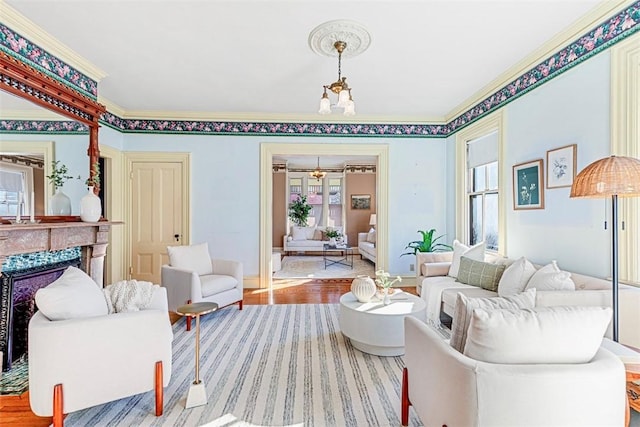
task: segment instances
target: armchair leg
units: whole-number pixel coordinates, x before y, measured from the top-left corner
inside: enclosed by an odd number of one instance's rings
[[[239,310],[242,310],[243,308],[243,300],[239,300],[241,301],[238,301],[239,306]]]
[[[408,426],[409,410],[409,406],[411,405],[408,394],[408,371],[406,367],[403,370],[402,382],[401,397],[401,422],[402,426]]]
[[[186,323],[186,329],[187,331],[191,331],[191,327],[192,325],[191,320],[192,322],[192,318],[191,316],[187,316]],[[187,304],[191,304],[192,301],[188,299]]]
[[[155,365],[155,415],[160,417],[163,413],[163,366],[162,361],[157,361]]]
[[[54,386],[53,393],[53,427],[64,427],[63,401],[63,384],[58,384]]]

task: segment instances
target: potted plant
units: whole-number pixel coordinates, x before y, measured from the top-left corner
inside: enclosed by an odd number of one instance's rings
[[[401,254],[401,256],[408,255],[414,255],[419,252],[436,252],[452,250],[452,247],[448,245],[436,242],[443,237],[445,236],[443,235],[434,238],[433,235],[435,233],[435,229],[430,229],[429,231],[425,231],[419,230],[418,231],[422,236],[422,240],[413,241],[408,243],[405,249],[410,249],[412,251]]]
[[[67,181],[75,177],[68,175],[68,168],[58,160],[54,160],[51,165],[51,174],[46,176],[46,177],[53,186],[55,190],[54,195],[50,198],[51,212],[54,215],[71,215],[71,204],[69,198],[61,189],[66,182]]]
[[[289,204],[289,217],[295,225],[303,227],[307,225],[307,221],[310,213],[312,209],[312,206],[308,204],[306,195],[299,195],[297,199]]]
[[[336,239],[342,236],[342,235],[338,230],[330,228],[327,228],[325,234],[330,240],[329,241],[331,246],[335,246],[337,242],[336,243]]]

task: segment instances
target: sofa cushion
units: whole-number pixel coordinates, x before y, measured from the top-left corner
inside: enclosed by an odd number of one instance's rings
[[[464,352],[467,339],[468,330],[472,317],[473,310],[481,308],[487,310],[509,308],[517,309],[534,308],[536,291],[534,288],[520,294],[507,297],[477,298],[470,298],[461,293],[458,293],[455,305],[451,329],[452,332],[450,342],[451,346],[460,352]]]
[[[294,241],[313,240],[314,235],[315,231],[315,227],[306,227],[294,226],[292,229],[292,237]]]
[[[535,288],[539,290],[575,290],[575,283],[570,279],[571,273],[565,271],[561,271],[557,265],[555,260],[535,272],[527,284],[526,289]]]
[[[108,307],[104,294],[95,281],[80,269],[73,267],[68,267],[59,278],[47,286],[38,290],[35,295],[35,301],[38,308],[47,318],[53,321],[107,315]]]
[[[505,265],[500,265],[474,260],[463,255],[460,260],[460,264],[458,274],[456,281],[473,286],[478,286],[491,291],[497,291],[498,283],[505,269]]]
[[[208,248],[208,243],[204,243],[187,246],[171,246],[167,247],[170,265],[177,268],[195,272],[199,275],[212,274],[212,264]]]
[[[368,231],[366,241],[375,245],[377,236],[376,235],[376,231],[374,230]]]
[[[491,363],[510,364],[553,364],[564,363],[568,364],[587,363],[592,359],[600,347],[604,333],[611,318],[612,310],[608,307],[575,307],[559,306],[520,310],[506,309],[493,310],[477,309],[473,311],[465,347],[464,354],[473,359]]]
[[[202,295],[205,299],[206,298],[212,295],[234,288],[238,285],[238,281],[232,276],[211,274],[210,275],[200,276],[201,283]]]
[[[497,296],[496,292],[491,291],[478,287],[459,283],[460,287],[445,289],[442,293],[442,301],[443,305],[442,310],[446,313],[453,317],[458,293],[461,293],[469,298],[492,298]]]
[[[508,296],[517,294],[524,291],[530,279],[536,271],[536,267],[524,257],[521,257],[506,268],[498,284],[498,291],[499,296]]]
[[[481,242],[471,247],[466,246],[457,240],[454,240],[453,245],[453,254],[451,266],[448,273],[449,276],[456,278],[458,274],[460,262],[460,259],[463,255],[473,260],[480,261],[484,261],[485,243]]]

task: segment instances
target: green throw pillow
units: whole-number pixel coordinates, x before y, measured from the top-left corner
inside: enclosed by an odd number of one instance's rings
[[[497,292],[499,281],[506,267],[505,265],[498,265],[474,260],[463,256],[460,260],[460,265],[458,275],[456,281],[466,284],[480,287],[492,291]]]

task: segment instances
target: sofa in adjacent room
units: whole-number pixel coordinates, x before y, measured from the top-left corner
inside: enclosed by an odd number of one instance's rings
[[[319,251],[323,251],[323,245],[329,243],[329,238],[327,238],[325,233],[327,227],[319,226],[305,227],[293,226],[291,230],[290,234],[284,236],[283,241],[283,248],[285,253],[294,252]],[[347,237],[343,232],[341,227],[330,227],[342,234],[343,243],[347,243]]]
[[[377,231],[373,230],[368,233],[358,233],[358,250],[361,258],[365,258],[371,261],[375,264],[377,252],[376,247],[376,232]]]

